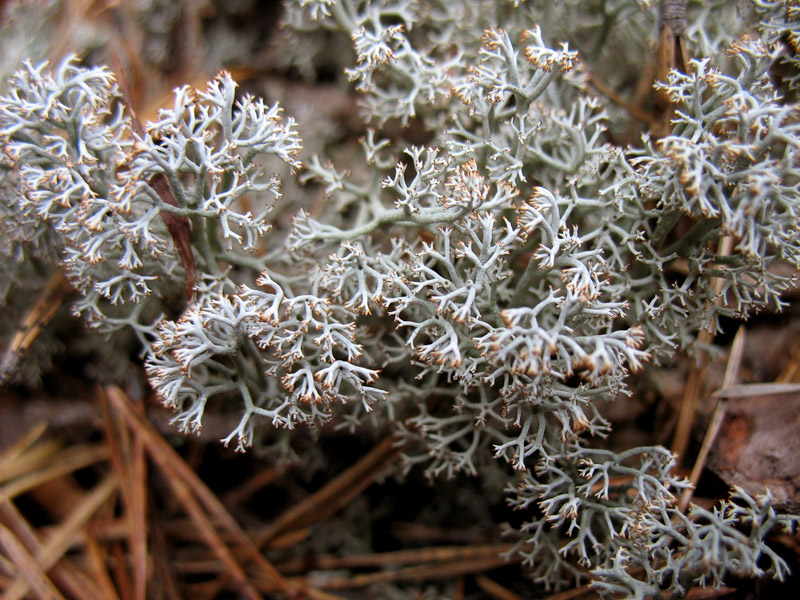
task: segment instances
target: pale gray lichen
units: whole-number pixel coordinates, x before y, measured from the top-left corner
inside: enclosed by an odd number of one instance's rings
[[[581,62],[583,52],[632,35],[631,46],[618,49],[623,64],[639,59],[658,27],[654,2],[627,0],[597,3],[450,2],[299,0],[287,3],[286,23],[299,33],[316,30],[348,40],[354,52],[338,66],[360,95],[363,118],[372,125],[425,126],[425,143],[394,145],[369,128],[357,157],[314,156],[301,166],[298,125],[278,107],[236,92],[232,76],[223,72],[202,90],[182,87],[141,139],[132,133],[112,73],[68,60],[58,67],[25,65],[0,100],[4,244],[23,260],[37,249],[55,249],[81,295],[75,308],[104,329],[131,327],[139,334],[151,384],[183,431],[200,433],[205,412],[220,404],[242,416],[224,441],[244,451],[264,428],[376,426],[406,442],[405,464],[433,476],[481,475],[494,456],[519,471],[509,502],[531,516],[515,535],[537,581],[560,587],[592,568],[598,590],[637,598],[722,582],[729,573],[759,576],[765,556],[769,575],[783,577],[787,566],[762,540],[772,526],[791,526],[793,519],[774,514],[767,497],[754,499],[738,489],[720,509],[678,512],[672,495],[686,485],[671,474],[672,458],[665,449],[646,447],[613,454],[589,442],[611,431],[595,402],[630,393],[629,376],[680,351],[695,352],[698,329],[718,330],[720,316],[744,317],[767,306],[779,308],[790,281],[772,270],[778,261],[799,267],[798,196],[800,137],[797,103],[781,96],[769,74],[775,63],[789,62],[800,14],[794,2],[754,2],[738,14],[723,2],[691,3],[686,37],[701,57],[660,85],[676,105],[670,135],[626,148],[615,142],[619,113],[589,91],[594,72]],[[282,193],[278,164],[303,171],[297,179],[319,186],[329,210],[299,209],[290,227],[276,227],[269,209]],[[165,302],[180,296],[183,267],[161,213],[188,220],[199,280],[194,297],[179,318],[166,317]],[[150,182],[164,175],[178,205],[167,203]],[[730,255],[716,249],[726,235],[734,241]]]

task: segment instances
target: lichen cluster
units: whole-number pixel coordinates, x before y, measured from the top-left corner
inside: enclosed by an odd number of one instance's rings
[[[143,136],[137,135],[112,72],[69,58],[57,66],[26,64],[10,79],[0,100],[3,290],[29,260],[62,265],[79,294],[74,310],[105,331],[130,328],[138,335],[151,385],[183,431],[200,434],[205,411],[236,407],[242,419],[225,440],[243,451],[271,429],[371,426],[394,434],[406,445],[405,464],[434,478],[487,473],[493,460],[512,466],[516,476],[506,472],[509,502],[531,516],[515,535],[537,581],[556,587],[580,580],[588,567],[599,590],[641,598],[669,589],[680,597],[694,585],[720,585],[728,573],[782,577],[787,565],[762,542],[769,529],[792,521],[738,489],[720,509],[677,511],[674,494],[686,485],[671,475],[672,455],[654,446],[615,453],[597,447],[611,427],[596,402],[630,393],[630,376],[681,351],[694,353],[698,329],[718,330],[720,316],[743,318],[764,307],[780,308],[790,280],[774,272],[776,262],[800,267],[800,115],[796,98],[799,7],[791,1],[690,3],[686,39],[696,58],[659,85],[675,106],[669,135],[621,144],[622,113],[597,92],[592,80],[613,78],[640,58],[658,31],[658,7],[647,1],[573,2],[293,0],[286,5],[283,65],[306,73],[325,51],[316,42],[348,37],[354,51],[337,66],[359,95],[361,115],[368,126],[357,155],[340,162],[334,141],[316,141],[321,154],[300,158],[301,139],[314,137],[278,106],[237,92],[232,76],[224,71],[201,89],[182,87]],[[293,178],[324,195],[326,208],[299,198],[292,223],[273,223],[273,206],[293,207],[282,191]],[[181,258],[164,216],[189,222],[192,264]],[[196,269],[197,284],[179,317],[164,307],[185,294],[189,268]],[[388,138],[387,124],[416,130],[423,144]],[[164,176],[177,203],[166,202],[153,182]],[[779,89],[771,72],[778,63],[790,71]],[[733,240],[731,253],[718,251],[724,237]]]

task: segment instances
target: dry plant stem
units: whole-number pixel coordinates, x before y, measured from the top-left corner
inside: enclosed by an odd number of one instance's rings
[[[20,541],[8,528],[0,523],[0,543],[5,553],[12,561],[17,568],[19,575],[30,583],[34,596],[41,600],[63,600],[64,598],[56,588],[37,562]]]
[[[91,517],[96,513],[98,509],[110,499],[117,488],[118,483],[116,477],[110,476],[92,490],[61,525],[49,536],[46,542],[35,555],[37,563],[44,572],[48,572],[64,555],[69,548],[72,538],[78,534],[80,530],[84,528]],[[27,594],[31,587],[31,582],[18,578],[11,587],[6,590],[1,600],[22,600]]]
[[[357,463],[332,480],[322,488],[285,513],[271,526],[256,537],[258,547],[263,547],[280,534],[292,529],[301,528],[326,519],[345,506],[371,484],[390,463],[399,456],[402,448],[396,446],[396,441],[391,436],[379,444]]]
[[[511,591],[484,575],[479,575],[475,577],[476,583],[481,590],[494,600],[523,600],[523,598],[517,594]]]
[[[724,419],[727,403],[726,399],[718,398],[713,412],[711,421],[707,429],[699,452],[689,477],[692,487],[686,489],[681,496],[679,506],[681,512],[685,512],[692,498],[693,492],[699,480],[712,446],[720,430]],[[742,360],[745,340],[745,328],[741,326],[734,337],[723,380],[723,388],[733,385],[737,379]]]
[[[19,372],[22,364],[36,338],[52,319],[73,289],[63,271],[59,269],[55,272],[31,309],[25,316],[19,328],[14,334],[6,350],[0,363],[0,386],[14,379]]]
[[[166,211],[162,210],[160,215],[172,238],[186,272],[187,280],[187,299],[192,300],[197,284],[197,272],[191,244],[191,226],[188,218],[175,215]],[[126,103],[131,120],[131,125],[134,133],[142,140],[147,138],[147,134],[135,111],[131,91],[126,80],[118,57],[114,56],[113,58],[117,72],[117,81]],[[164,203],[176,207],[180,207],[180,203],[176,199],[165,174],[157,173],[148,182]]]
[[[282,576],[263,556],[215,496],[144,417],[135,411],[125,394],[117,387],[110,386],[105,389],[105,397],[118,413],[122,415],[136,435],[140,436],[147,452],[153,461],[164,474],[166,479],[187,509],[191,508],[190,516],[204,526],[201,530],[221,559],[232,567],[244,577],[241,567],[212,525],[203,508],[220,524],[241,548],[249,559],[283,592],[291,596],[292,591]],[[243,579],[248,589],[253,588]]]

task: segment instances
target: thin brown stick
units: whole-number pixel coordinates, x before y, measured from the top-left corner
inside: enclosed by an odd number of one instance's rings
[[[388,437],[374,448],[357,463],[336,477],[316,492],[287,511],[274,523],[256,537],[258,547],[263,547],[280,534],[292,529],[306,527],[314,523],[323,521],[340,510],[365,490],[402,451],[394,438]]]
[[[690,434],[694,423],[697,406],[705,378],[706,365],[705,360],[690,371],[672,444],[672,452],[677,455],[679,461],[683,460],[685,452],[688,447]],[[727,256],[732,252],[733,240],[731,236],[726,236],[719,241],[718,252],[719,256]],[[706,330],[701,330],[697,337],[698,345],[707,346],[713,341],[714,334]],[[721,278],[716,278],[715,285],[716,298],[715,303],[719,304],[723,300],[721,293],[725,280]]]

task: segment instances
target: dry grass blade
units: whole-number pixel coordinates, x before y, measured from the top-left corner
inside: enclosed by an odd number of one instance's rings
[[[61,559],[69,548],[71,541],[103,504],[107,502],[117,488],[117,482],[116,477],[110,476],[84,497],[82,502],[73,512],[52,534],[36,555],[37,562],[42,571],[47,572]],[[30,582],[18,578],[11,587],[6,590],[1,600],[22,600],[31,588]]]
[[[16,536],[4,525],[0,524],[0,545],[16,567],[20,576],[24,578],[29,584],[35,597],[41,600],[64,600],[64,598],[50,580],[34,558]]]
[[[289,596],[293,595],[291,588],[277,570],[263,556],[221,503],[174,450],[142,415],[136,412],[124,393],[117,387],[110,386],[105,389],[105,397],[120,415],[124,418],[135,435],[140,437],[149,456],[164,474],[165,478],[192,518],[198,525],[206,541],[215,553],[226,565],[235,579],[251,597],[260,597],[244,575],[244,570],[213,526],[203,507],[223,527],[245,554],[275,586]]]
[[[259,547],[263,547],[280,534],[290,530],[308,526],[314,523],[323,521],[337,512],[362,493],[399,454],[402,450],[390,436],[381,442],[357,463],[342,473],[313,494],[286,512],[274,523],[255,538]]]
[[[13,336],[0,363],[0,385],[7,383],[16,377],[23,362],[36,338],[52,319],[65,300],[72,291],[72,287],[62,270],[58,270],[54,274],[32,308],[25,316],[20,326]]]

